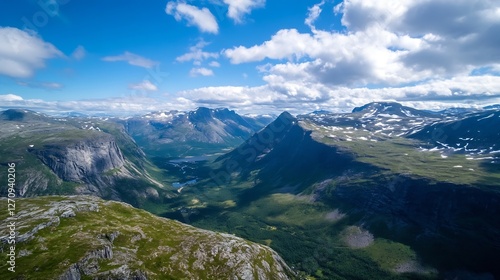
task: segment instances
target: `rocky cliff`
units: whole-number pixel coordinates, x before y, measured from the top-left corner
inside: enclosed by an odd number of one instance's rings
[[[115,169],[119,170],[125,165],[125,160],[113,137],[111,135],[103,133],[92,138],[65,144],[53,144],[49,143],[40,148],[36,148],[31,149],[43,163],[47,165],[61,179],[67,181],[86,183],[92,183],[102,181],[102,177],[104,173]]]
[[[17,195],[23,197],[53,194],[90,194],[105,198],[125,201],[138,205],[140,200],[159,198],[165,187],[149,173],[154,168],[134,141],[125,132],[123,127],[115,123],[100,119],[55,118],[33,112],[20,110],[8,110],[0,113],[0,165],[16,163],[16,177]],[[0,194],[6,194],[5,186],[0,186]],[[5,177],[6,169],[1,168],[0,177]]]
[[[85,279],[212,279],[292,279],[295,275],[277,253],[265,246],[256,244],[231,235],[198,229],[175,221],[157,217],[149,213],[118,202],[104,201],[95,197],[80,196],[70,197],[48,197],[18,200],[17,218],[16,273],[3,274],[2,279],[58,279],[62,280]],[[8,233],[6,228],[1,228],[0,235],[2,250],[6,250]],[[1,261],[0,268],[7,272],[7,262]],[[7,215],[2,213],[1,220],[7,219]]]

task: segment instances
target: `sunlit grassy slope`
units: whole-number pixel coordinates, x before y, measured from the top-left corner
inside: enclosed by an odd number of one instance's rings
[[[74,196],[72,197],[43,197],[31,199],[18,199],[16,204],[18,236],[16,267],[16,273],[7,272],[6,254],[2,254],[0,268],[4,271],[2,279],[58,279],[62,275],[78,275],[83,279],[145,279],[133,277],[145,276],[149,279],[231,279],[242,278],[289,279],[293,278],[293,273],[275,252],[266,247],[249,242],[233,236],[197,229],[179,222],[157,217],[145,211],[136,209],[124,203],[105,201],[94,197]],[[6,235],[6,228],[1,228],[0,236]],[[2,211],[0,220],[4,221],[7,217]],[[20,242],[25,236],[29,236],[27,240]],[[1,200],[4,207],[6,200]],[[7,245],[2,245],[5,251]]]

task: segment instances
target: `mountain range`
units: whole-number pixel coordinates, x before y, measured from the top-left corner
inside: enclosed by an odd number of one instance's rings
[[[333,113],[321,110],[295,117],[285,112],[272,120],[267,116],[241,116],[231,110],[200,108],[190,112],[166,111],[128,118],[74,116],[70,117],[54,117],[26,110],[7,110],[0,114],[0,150],[2,167],[12,161],[19,166],[18,195],[26,197],[53,195],[89,195],[126,202],[161,216],[209,230],[231,234],[271,247],[283,258],[265,279],[285,279],[280,277],[296,277],[300,279],[494,279],[500,275],[497,265],[500,248],[499,192],[500,172],[500,111],[495,107],[478,110],[453,109],[436,112],[415,109],[392,102],[376,102],[352,109],[352,113]],[[158,272],[151,263],[136,256],[140,262],[128,264],[127,275],[148,275],[149,279]],[[125,262],[113,261],[110,269],[88,274],[80,268],[78,274],[99,277],[124,266]],[[92,199],[78,196],[73,198],[42,197],[25,202],[52,205],[55,200]],[[90,251],[84,251],[66,264],[65,269],[74,268]],[[0,177],[7,176],[5,167],[0,173]],[[0,191],[4,197],[7,191],[3,186]],[[101,200],[92,200],[106,208]],[[291,268],[289,273],[284,262]]]
[[[146,153],[174,157],[179,156],[199,156],[204,154],[208,151],[219,152],[224,149],[235,147],[243,141],[272,121],[272,117],[260,116],[251,117],[247,116],[241,116],[233,111],[226,109],[212,109],[201,107],[194,111],[186,112],[173,111],[163,112],[156,112],[137,117],[129,118],[119,122],[124,125],[128,134],[131,135]]]

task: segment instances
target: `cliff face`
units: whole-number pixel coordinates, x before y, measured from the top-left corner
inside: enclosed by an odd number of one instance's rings
[[[54,194],[88,194],[110,199],[125,201],[138,205],[147,199],[159,199],[164,195],[172,195],[167,191],[162,192],[163,186],[148,172],[155,169],[134,141],[126,133],[123,127],[113,122],[98,119],[54,118],[27,111],[9,110],[0,114],[0,165],[5,166],[9,163],[16,163],[16,185],[17,195],[21,197],[29,197]],[[7,192],[6,186],[0,185],[0,195],[5,196]],[[0,177],[5,178],[7,169],[0,168]]]
[[[46,194],[57,194],[61,193],[76,194],[89,194],[123,201],[123,196],[117,192],[116,187],[118,180],[136,178],[140,175],[134,175],[126,168],[127,160],[118,146],[114,136],[103,132],[95,132],[91,134],[60,141],[47,140],[47,142],[27,149],[28,153],[36,157],[43,164],[21,164],[20,166],[28,169],[19,171],[25,175],[19,182],[19,196],[34,196]],[[53,188],[63,189],[59,192]]]
[[[87,139],[66,145],[56,144],[47,144],[41,149],[33,150],[38,158],[63,180],[68,181],[86,183],[92,183],[102,181],[103,173],[108,172],[114,169],[119,169],[124,166],[125,160],[119,148],[111,135],[103,134],[97,138]]]
[[[261,245],[230,235],[199,229],[171,220],[158,217],[120,202],[104,201],[96,197],[82,196],[48,197],[18,200],[17,215],[19,233],[16,246],[18,266],[15,273],[9,274],[9,279],[158,279],[294,279],[295,275],[278,254],[268,247]],[[6,250],[8,234],[8,228],[1,228],[0,233],[0,248]],[[1,262],[0,269],[7,269],[7,262]],[[0,220],[6,219],[8,215],[1,213]]]

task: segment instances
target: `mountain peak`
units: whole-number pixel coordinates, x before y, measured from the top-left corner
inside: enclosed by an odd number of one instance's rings
[[[298,120],[295,117],[288,112],[286,111],[285,111],[281,113],[276,120],[293,120],[291,121]]]
[[[195,110],[196,111],[190,112],[190,119],[193,121],[208,121],[213,118],[213,112],[211,109],[204,107],[200,107]]]
[[[367,104],[360,107],[355,107],[352,111],[352,113],[362,113],[364,118],[368,118],[381,115],[388,115],[402,117],[404,118],[409,117],[430,117],[434,115],[431,113],[405,106],[399,103],[395,102],[373,102]]]
[[[404,107],[399,103],[395,102],[372,102],[370,103],[369,103],[359,107],[355,107],[352,111],[352,113],[361,112],[366,110],[375,109],[380,109],[385,111],[386,110],[393,107],[398,108]]]

